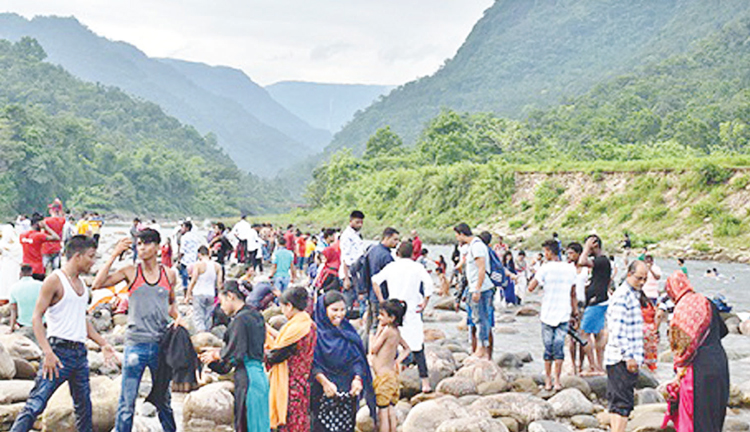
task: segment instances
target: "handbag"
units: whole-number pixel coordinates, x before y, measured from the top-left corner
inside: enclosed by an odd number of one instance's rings
[[[320,407],[319,416],[319,420],[328,432],[352,432],[355,428],[355,415],[354,408],[356,404],[356,398],[348,393],[339,393],[333,397],[323,397]]]

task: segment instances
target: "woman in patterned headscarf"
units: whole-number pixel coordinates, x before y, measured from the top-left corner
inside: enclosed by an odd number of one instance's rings
[[[677,380],[668,386],[671,406],[667,418],[673,421],[678,432],[722,432],[729,394],[729,374],[727,358],[720,340],[729,332],[714,305],[704,296],[695,292],[686,275],[679,270],[667,279],[666,291],[676,305],[670,325],[670,344],[674,357],[674,366],[677,373]]]

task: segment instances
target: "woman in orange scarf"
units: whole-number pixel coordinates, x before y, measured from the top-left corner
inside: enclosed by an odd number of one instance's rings
[[[721,339],[728,333],[727,328],[713,303],[703,296],[695,292],[686,275],[679,270],[667,279],[666,288],[668,294],[676,304],[670,327],[670,344],[674,357],[674,365],[677,376],[676,381],[668,385],[670,406],[665,423],[669,420],[673,421],[678,432],[722,432],[729,394],[729,372],[726,354],[721,344]]]
[[[266,361],[269,369],[270,392],[269,399],[271,428],[292,432],[310,432],[309,405],[310,386],[309,379],[316,342],[316,327],[309,314],[305,310],[308,304],[308,293],[302,286],[286,289],[280,298],[281,309],[288,320],[277,335],[269,335],[268,350]]]

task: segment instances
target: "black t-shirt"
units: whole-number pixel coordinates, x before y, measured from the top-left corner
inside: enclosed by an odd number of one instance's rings
[[[612,271],[609,259],[605,256],[602,255],[595,258],[591,277],[589,283],[586,288],[586,305],[595,305],[604,302],[608,300],[608,289],[611,278]]]

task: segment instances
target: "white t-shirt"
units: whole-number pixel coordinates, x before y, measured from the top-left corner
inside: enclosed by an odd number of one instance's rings
[[[231,232],[241,241],[248,241],[252,235],[251,231],[256,231],[252,227],[250,223],[243,219],[234,225]],[[257,231],[256,234],[257,237]]]
[[[488,275],[490,268],[489,249],[480,239],[476,238],[470,243],[466,259],[466,267],[467,277],[469,284],[468,288],[471,293],[477,291],[477,284],[479,277],[479,270],[476,262],[476,258],[484,258],[485,268],[485,273],[483,283],[479,290],[483,292],[492,289],[493,285]]]
[[[590,271],[588,267],[581,267],[579,272],[577,273],[576,278],[575,287],[576,285],[576,296],[578,302],[585,302],[585,290],[587,285],[589,281]]]
[[[351,266],[361,257],[365,250],[365,245],[359,233],[350,226],[347,226],[342,233],[339,240],[341,255],[341,261],[349,267]],[[342,265],[339,270],[339,275],[342,279],[344,276],[344,270]]]
[[[432,296],[434,289],[434,282],[424,266],[408,258],[399,258],[384,267],[381,271],[372,277],[373,282],[380,284],[387,282],[388,287],[389,299],[397,299],[406,302],[407,309],[401,329],[401,334],[412,351],[418,351],[423,348],[424,338],[423,324],[421,314],[417,312],[418,306],[423,302],[424,298]],[[421,287],[424,293],[420,292]]]
[[[571,302],[571,289],[576,283],[576,269],[573,264],[559,261],[550,261],[543,264],[537,272],[535,276],[535,280],[544,287],[544,294],[540,316],[541,321],[545,324],[555,327],[562,323],[568,322],[572,311]]]

